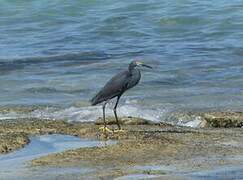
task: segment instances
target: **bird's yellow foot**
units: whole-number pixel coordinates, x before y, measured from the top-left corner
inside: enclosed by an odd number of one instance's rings
[[[118,129],[113,131],[115,132],[113,133],[124,133],[126,131],[122,129]]]
[[[109,132],[109,133],[113,133],[113,130],[112,130],[105,126],[101,127],[98,129],[100,130],[104,133]]]

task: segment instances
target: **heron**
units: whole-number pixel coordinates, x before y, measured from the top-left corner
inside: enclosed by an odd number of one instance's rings
[[[93,106],[98,104],[103,103],[102,110],[103,108],[103,119],[104,127],[99,128],[102,129],[105,133],[106,131],[110,132],[114,132],[108,128],[107,127],[105,113],[105,109],[106,105],[109,101],[110,100],[116,97],[116,102],[114,107],[113,110],[116,121],[116,123],[118,127],[118,131],[122,131],[119,123],[116,109],[120,99],[124,92],[130,89],[138,84],[141,78],[141,74],[139,69],[136,67],[141,67],[141,66],[152,69],[152,67],[143,63],[144,62],[137,61],[135,60],[130,63],[127,70],[125,70],[117,74],[108,81],[104,86],[91,100],[91,105]]]

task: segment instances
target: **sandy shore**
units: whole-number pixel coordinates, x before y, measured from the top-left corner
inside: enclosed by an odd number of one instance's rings
[[[243,167],[243,130],[241,127],[243,120],[242,113],[228,112],[212,112],[214,113],[186,114],[180,117],[187,117],[200,116],[205,128],[194,128],[174,126],[162,123],[155,123],[143,119],[131,118],[123,118],[122,121],[124,132],[114,133],[110,133],[106,136],[97,129],[100,127],[100,121],[93,123],[70,123],[63,121],[59,121],[32,119],[25,119],[2,121],[0,123],[0,144],[1,153],[6,153],[24,147],[29,141],[28,136],[38,134],[65,134],[77,136],[81,138],[87,138],[103,140],[106,139],[116,139],[118,143],[113,145],[104,147],[90,147],[77,149],[49,155],[35,159],[28,166],[39,168],[47,167],[50,168],[62,168],[73,167],[82,169],[84,167],[96,170],[95,171],[78,174],[78,177],[102,178],[107,179],[120,178],[132,176],[150,176],[154,178],[165,178],[183,179],[191,173],[199,171],[206,171],[223,167]],[[111,118],[109,124],[110,128],[116,128]],[[65,179],[71,175],[67,172],[63,177]]]

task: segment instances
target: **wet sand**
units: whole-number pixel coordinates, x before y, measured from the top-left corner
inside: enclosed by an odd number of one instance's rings
[[[66,179],[73,177],[96,179],[98,178],[111,179],[137,178],[141,177],[165,179],[172,178],[177,179],[200,178],[200,173],[204,172],[204,177],[208,176],[210,170],[217,170],[220,168],[227,170],[230,168],[242,169],[243,165],[243,130],[240,126],[242,122],[242,113],[227,112],[227,113],[214,112],[201,114],[201,120],[204,122],[204,128],[194,128],[174,126],[163,123],[155,123],[143,119],[131,118],[122,118],[124,132],[113,132],[105,136],[99,129],[100,125],[99,120],[95,123],[70,123],[63,121],[51,121],[34,119],[10,120],[1,123],[0,134],[8,134],[8,137],[15,139],[11,134],[21,133],[27,140],[29,135],[38,134],[49,134],[56,133],[73,135],[82,138],[87,138],[102,140],[109,139],[113,139],[117,140],[117,144],[104,147],[92,147],[80,148],[59,153],[51,154],[33,160],[29,163],[29,167],[36,168],[40,170],[44,168],[52,169],[63,168],[70,169],[59,177]],[[21,147],[13,143],[9,142],[8,139],[2,140],[8,145],[7,152],[24,146],[29,141],[22,141]],[[113,119],[110,119],[109,127],[114,129],[117,126],[113,124]],[[79,172],[85,167],[93,170],[82,173]],[[193,116],[199,116],[200,114],[193,114]],[[186,115],[192,117],[190,113]],[[221,128],[225,126],[229,128]]]

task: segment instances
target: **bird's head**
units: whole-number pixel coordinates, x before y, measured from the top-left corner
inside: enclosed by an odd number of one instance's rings
[[[136,61],[132,61],[130,65],[130,66],[134,67],[133,68],[138,66],[139,67],[143,66],[144,67],[152,69],[152,67],[143,63],[143,62],[135,60]]]

